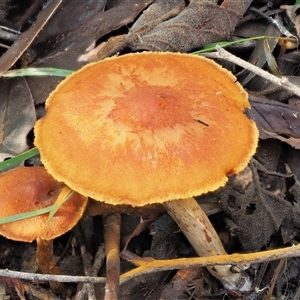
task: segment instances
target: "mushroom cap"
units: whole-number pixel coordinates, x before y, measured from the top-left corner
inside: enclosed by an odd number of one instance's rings
[[[258,140],[258,131],[254,122],[248,119],[244,112],[250,105],[247,98],[247,94],[231,73],[213,61],[197,55],[165,52],[143,52],[105,59],[99,62],[89,64],[66,78],[51,94],[46,102],[46,115],[35,124],[35,144],[39,149],[42,161],[48,171],[56,180],[65,182],[68,186],[82,194],[110,204],[127,204],[138,206],[194,196],[215,190],[226,183],[228,175],[237,173],[246,167],[250,159],[255,152]]]
[[[16,214],[37,210],[54,204],[60,192],[65,184],[55,181],[53,177],[46,172],[45,168],[41,167],[21,167],[7,172],[0,175],[0,186],[1,194],[0,199],[1,203],[0,218],[7,217]],[[53,217],[48,228],[47,224],[49,213],[14,222],[0,225],[0,234],[10,239],[25,242],[31,242],[39,237],[45,240],[50,240],[63,234],[71,229],[79,221],[85,210],[88,198],[74,192],[69,199],[62,205]]]

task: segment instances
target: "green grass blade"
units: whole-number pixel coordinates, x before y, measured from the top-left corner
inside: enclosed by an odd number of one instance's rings
[[[10,168],[17,166],[24,161],[34,156],[39,154],[39,152],[37,148],[35,147],[18,155],[14,157],[1,162],[0,163],[0,171],[5,169]]]
[[[0,218],[0,224],[4,224],[13,222],[21,220],[44,214],[50,212],[53,206],[49,206],[42,209],[29,212],[23,213],[18,214],[3,218]]]
[[[53,68],[22,68],[24,69],[19,69],[7,71],[3,76],[4,77],[13,77],[32,76],[52,76],[65,77],[69,75],[75,71],[65,69]]]
[[[238,44],[244,42],[255,40],[263,39],[267,38],[274,39],[280,39],[280,37],[270,36],[255,36],[257,37],[243,38],[228,42],[226,41],[222,41],[214,43],[209,44],[205,46],[200,50],[198,51],[192,52],[192,54],[200,54],[202,53],[215,51],[216,44],[223,48],[227,47],[231,45]]]

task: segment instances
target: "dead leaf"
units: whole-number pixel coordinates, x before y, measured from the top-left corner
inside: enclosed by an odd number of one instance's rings
[[[268,180],[272,180],[270,184],[264,186],[261,178],[258,177],[257,170],[252,167],[252,172],[255,173],[253,182],[244,193],[241,192],[236,189],[231,178],[226,188],[222,189],[218,193],[224,210],[232,219],[237,226],[238,237],[245,250],[252,251],[260,249],[268,243],[272,234],[274,234],[280,227],[284,219],[288,218],[291,213],[292,207],[291,203],[285,199],[285,195],[286,191],[278,188],[274,191],[267,189],[269,185],[277,187],[281,185],[275,182],[279,181],[284,183],[285,178],[280,178],[280,176],[272,176],[268,174]]]
[[[16,299],[14,300],[21,299],[25,299],[24,294],[25,291],[22,282],[18,279],[15,278],[3,277],[1,275],[0,280],[0,284],[2,284],[5,288],[6,295],[10,297],[6,299]],[[2,296],[1,293],[0,296]],[[2,298],[5,299],[7,298]]]
[[[151,0],[145,0],[141,1],[131,0],[125,0],[120,2],[120,4],[106,11],[101,12],[102,8],[99,4],[105,1],[92,0],[86,1],[68,1],[64,0],[61,9],[52,18],[50,23],[45,26],[45,31],[51,32],[50,36],[47,34],[37,40],[33,47],[29,50],[37,55],[36,59],[31,65],[31,67],[53,67],[76,70],[87,63],[79,60],[80,56],[84,54],[96,41],[104,35],[125,25],[130,22],[132,22],[141,11],[153,1]],[[36,104],[43,103],[50,93],[62,79],[58,79],[53,77],[31,77],[26,79],[32,93],[33,98]],[[50,26],[56,28],[57,32],[52,32],[48,27]],[[62,22],[67,25],[62,27],[64,31],[59,30]],[[81,19],[85,20],[84,24],[79,24]],[[75,11],[71,15],[69,11]],[[43,85],[43,89],[39,88]]]
[[[198,267],[193,267],[191,268],[187,268],[178,270],[176,274],[172,279],[172,280],[165,285],[159,299],[162,300],[166,300],[170,299],[177,300],[185,298],[183,294],[188,293],[192,300],[196,295],[199,299],[205,296],[211,296],[211,295],[206,288],[208,285],[209,280],[206,272],[204,268]]]
[[[269,132],[265,130],[264,131],[267,135],[268,133],[269,138],[274,138],[286,143],[290,145],[296,149],[300,149],[300,140],[297,136],[297,138],[291,137],[287,137],[281,136],[275,133]]]
[[[273,55],[272,50],[270,45],[270,41],[268,39],[264,39],[264,52],[268,66],[269,69],[271,73],[272,74],[278,77],[281,77],[282,75],[279,69],[276,61],[274,56]],[[273,50],[275,47],[274,45],[274,47]]]
[[[261,40],[257,41],[255,48],[252,53],[248,61],[249,62],[259,67],[263,67],[267,61],[266,56],[264,53],[265,38],[264,40]],[[277,28],[277,27],[272,24],[268,24],[266,29],[264,33],[261,35],[272,36],[280,36],[280,32]],[[250,72],[243,80],[242,83],[244,87],[247,83],[248,83],[256,76],[254,73]],[[269,46],[270,50],[270,52],[272,52],[277,44],[277,39],[267,39],[267,42]],[[246,73],[246,70],[244,70],[243,73]]]
[[[295,228],[293,224],[289,223],[289,224],[282,225],[280,229],[281,237],[284,245],[288,243],[292,241],[291,240],[299,234],[300,230],[296,228]]]
[[[248,116],[255,121],[259,129],[261,139],[274,138],[278,139],[287,143],[295,148],[300,149],[300,110],[286,104],[270,100],[266,100],[252,95],[250,95],[251,109],[247,113]]]
[[[199,49],[205,45],[217,41],[230,39],[238,21],[242,16],[252,1],[248,0],[239,1],[238,6],[235,0],[220,1],[223,2],[218,6],[218,1],[204,0],[200,1],[196,0],[191,0],[188,5],[183,9],[186,1],[168,1],[163,0],[156,1],[148,8],[134,25],[130,31],[122,46],[121,46],[110,54],[118,52],[123,48],[128,48],[133,51],[145,50],[160,51],[170,51],[189,52],[195,49]]]
[[[299,11],[300,5],[298,4],[296,5],[283,5],[279,7],[284,10],[285,10],[287,15],[290,19],[295,25],[298,37],[299,35],[300,37],[300,22]]]
[[[94,57],[91,57],[89,61],[97,61],[115,54],[124,48],[127,44],[129,39],[135,39],[136,36],[140,36],[144,34],[157,25],[164,21],[176,16],[181,11],[185,8],[186,4],[184,0],[169,0],[167,1],[155,1],[148,9],[144,10],[142,15],[135,22],[129,31],[128,35],[114,36],[109,39],[103,47],[97,53]],[[117,41],[117,43],[114,42]]]
[[[298,75],[299,77],[299,66],[300,52],[298,51],[291,51],[293,52],[288,52],[281,56],[277,59],[278,66],[282,74],[286,76],[287,75]]]
[[[149,233],[152,237],[151,246],[150,250],[144,252],[142,256],[149,256],[156,259],[162,259],[178,257],[179,254],[188,253],[189,251],[188,246],[182,241],[186,239],[183,238],[183,234],[178,226],[168,214],[164,214],[158,219],[150,225],[149,229]]]
[[[25,88],[22,94],[27,96],[25,97],[20,96],[20,90],[21,86],[24,86],[24,78],[18,78],[13,81],[13,86],[11,80],[2,80],[4,81],[1,86],[0,118],[0,160],[3,161],[4,159],[20,153],[28,149],[27,141],[26,139],[29,132],[32,128],[36,120],[34,105],[29,91]]]
[[[62,0],[55,0],[50,3],[40,14],[37,20],[28,31],[24,32],[20,36],[8,50],[1,56],[0,61],[0,77],[18,60],[23,53],[29,46],[37,35],[40,32],[44,25],[49,19],[60,5]]]
[[[289,185],[287,197],[289,201],[293,204],[293,206],[290,213],[287,218],[289,224],[293,224],[296,228],[300,228],[300,185],[299,181],[295,175],[294,177],[290,178],[290,182],[288,182],[288,187]]]
[[[275,233],[279,228],[283,221],[287,216],[290,210],[288,203],[282,198],[262,189],[260,194],[257,194],[255,189],[249,191],[246,195],[248,201],[243,202],[241,206],[241,210],[232,217],[238,227],[238,236],[245,249],[250,250],[257,250],[264,246],[269,242],[271,235]]]
[[[121,251],[127,250],[128,245],[133,238],[137,236],[148,228],[157,218],[152,218],[154,219],[148,219],[141,221],[138,225],[130,235],[130,236],[126,238],[124,249]]]

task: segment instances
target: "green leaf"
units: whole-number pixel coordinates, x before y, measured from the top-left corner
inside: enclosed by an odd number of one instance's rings
[[[67,201],[74,191],[69,188],[65,186],[61,192],[54,205],[46,207],[42,209],[29,212],[23,213],[18,214],[3,218],[0,218],[0,224],[4,224],[21,220],[33,217],[44,214],[50,212],[48,220],[47,226],[49,226],[51,220],[57,211],[65,201]],[[33,76],[54,76],[65,77],[69,75],[75,71],[70,70],[53,68],[24,68],[22,69],[12,70],[7,72],[2,76],[6,77],[10,77]],[[3,170],[17,166],[26,160],[34,156],[39,154],[39,150],[35,147],[31,149],[4,161],[0,163],[0,170]]]
[[[63,204],[64,203],[70,198],[74,191],[69,188],[69,187],[65,186],[60,193],[54,205],[49,206],[42,209],[37,210],[18,214],[14,215],[8,217],[0,218],[0,225],[3,224],[14,222],[25,219],[41,215],[49,212],[48,223],[47,221],[47,226],[48,228],[52,219],[55,214]]]
[[[33,217],[44,214],[49,212],[49,215],[47,223],[48,228],[52,219],[55,214],[64,203],[70,198],[74,191],[69,188],[69,187],[65,186],[61,191],[57,199],[53,205],[51,206],[46,207],[42,209],[37,210],[24,213],[22,213],[14,215],[8,217],[0,218],[0,225],[3,224],[14,222],[25,219]]]
[[[0,224],[4,224],[13,222],[21,220],[44,214],[50,212],[53,206],[49,206],[42,209],[29,212],[23,213],[18,214],[14,215],[8,217],[0,218]]]
[[[52,76],[65,77],[69,75],[75,71],[70,70],[55,68],[22,68],[24,69],[19,69],[7,71],[3,76],[4,77],[12,77],[31,76]]]
[[[5,169],[10,168],[17,166],[23,162],[24,161],[34,156],[39,154],[39,152],[37,148],[35,147],[18,155],[14,157],[1,162],[0,163],[0,171]]]
[[[253,40],[256,40],[268,38],[270,39],[272,38],[276,39],[280,39],[279,37],[271,36],[255,36],[257,37],[243,38],[228,42],[226,41],[222,41],[214,43],[209,44],[205,46],[200,50],[198,51],[192,52],[192,54],[200,54],[202,53],[215,51],[216,44],[223,48],[227,47],[231,45],[237,44]]]

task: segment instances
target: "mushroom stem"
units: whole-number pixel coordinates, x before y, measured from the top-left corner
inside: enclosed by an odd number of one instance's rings
[[[105,241],[106,259],[106,273],[107,279],[105,287],[105,293],[104,300],[115,300],[119,299],[119,289],[120,267],[120,234],[121,218],[120,214],[113,213],[111,214],[103,215],[104,237]]]
[[[218,235],[204,212],[194,198],[190,198],[170,201],[163,204],[167,211],[176,222],[199,256],[227,255],[227,254]],[[251,283],[247,275],[243,272],[235,273],[231,272],[231,265],[224,265],[222,266],[217,266],[207,267],[208,271],[223,284],[226,288],[244,291],[251,289]]]
[[[60,270],[53,256],[53,240],[48,241],[41,238],[37,238],[36,241],[37,242],[36,259],[39,267],[44,274],[48,274],[59,275],[61,274]],[[58,282],[51,282],[50,280],[49,284],[51,288],[54,292],[59,292],[62,288],[62,284]]]

